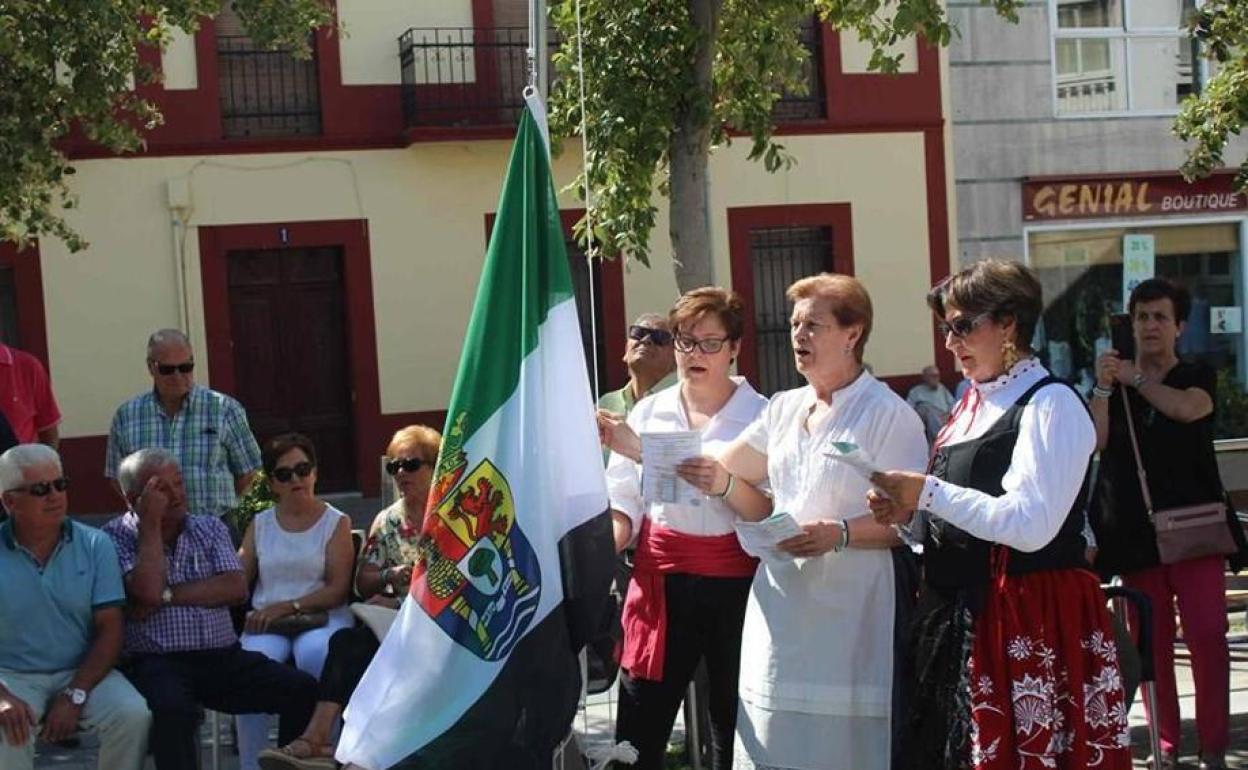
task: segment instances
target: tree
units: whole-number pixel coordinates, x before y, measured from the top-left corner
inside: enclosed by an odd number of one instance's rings
[[[137,95],[133,85],[155,82],[160,74],[140,63],[140,48],[158,48],[166,43],[173,28],[195,31],[201,18],[217,14],[223,0],[107,0],[0,0],[0,240],[22,243],[44,235],[61,238],[75,252],[87,245],[62,218],[61,211],[76,204],[67,182],[75,170],[61,147],[72,130],[118,154],[141,148],[143,132],[162,122],[157,106]],[[332,21],[332,11],[324,0],[233,0],[233,5],[257,42],[309,56],[308,31]]]
[[[1205,54],[1214,64],[1215,73],[1197,96],[1190,97],[1183,103],[1175,124],[1175,133],[1184,141],[1193,141],[1182,169],[1185,176],[1190,179],[1205,176],[1224,165],[1224,151],[1231,135],[1239,135],[1248,119],[1248,4],[1240,0],[1206,0],[1192,15],[1190,29]],[[1248,192],[1248,157],[1241,162],[1235,184],[1240,191]]]
[[[594,196],[593,235],[604,256],[626,255],[649,265],[649,240],[657,211],[652,199],[656,186],[670,201],[670,232],[678,287],[683,291],[711,282],[706,172],[710,150],[728,141],[731,131],[745,132],[751,144],[749,156],[771,172],[789,166],[795,159],[773,138],[772,107],[781,94],[805,91],[800,76],[808,55],[799,38],[800,24],[815,14],[837,28],[852,32],[872,47],[871,69],[896,73],[902,55],[890,52],[898,41],[916,35],[935,44],[947,45],[954,33],[940,0],[581,0],[580,39],[584,54],[585,121],[590,140],[587,167],[573,184],[583,192],[587,181]],[[551,132],[559,136],[580,135],[581,115],[576,0],[555,0],[550,14],[564,42],[554,61],[559,75],[551,101]],[[1020,0],[981,0],[1014,22]],[[584,238],[584,221],[577,232]]]

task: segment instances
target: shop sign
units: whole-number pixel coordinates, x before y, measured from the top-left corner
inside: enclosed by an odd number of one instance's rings
[[[1233,186],[1234,172],[1221,172],[1188,184],[1180,175],[1144,175],[1136,177],[1116,177],[1102,176],[1059,179],[1048,178],[1027,180],[1023,184],[1023,217],[1026,221],[1169,215],[1175,214],[1212,213],[1248,210],[1248,195],[1236,192]]]
[[[1230,334],[1238,334],[1242,332],[1242,309],[1238,306],[1216,306],[1211,308],[1211,321],[1210,328],[1213,333]]]

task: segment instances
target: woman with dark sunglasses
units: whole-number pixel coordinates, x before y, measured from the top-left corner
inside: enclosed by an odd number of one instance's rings
[[[1086,562],[1083,529],[1086,481],[1096,436],[1087,408],[1070,385],[1052,376],[1032,353],[1031,340],[1043,307],[1041,284],[1029,268],[1014,262],[986,260],[949,278],[929,291],[927,302],[940,321],[946,344],[973,383],[936,439],[927,474],[894,469],[874,474],[867,500],[879,523],[902,525],[924,548],[924,579],[913,629],[914,697],[903,745],[903,767],[926,770],[1083,770],[1125,770],[1131,767],[1123,686],[1104,595]]]
[[[365,545],[356,579],[357,591],[369,604],[396,610],[407,592],[418,544],[441,439],[439,432],[424,425],[411,425],[396,431],[386,451],[385,471],[393,478],[400,499],[376,515]],[[380,641],[368,624],[337,631],[329,641],[329,652],[320,679],[318,702],[303,734],[286,746],[262,751],[258,757],[262,770],[333,770],[337,765],[332,758],[334,729],[356,686],[379,648]]]
[[[347,606],[353,554],[349,517],[315,496],[316,452],[310,439],[294,432],[271,439],[262,450],[262,465],[277,500],[276,505],[259,513],[248,527],[239,554],[249,585],[254,580],[252,607],[239,642],[244,649],[257,651],[281,663],[292,659],[297,668],[319,679],[326,660],[329,640],[336,631],[354,625],[354,618]],[[237,717],[240,764],[243,770],[256,770],[258,753],[268,742],[268,714],[251,714]],[[271,633],[269,625],[278,619],[324,611],[328,615],[325,623],[293,635]]]

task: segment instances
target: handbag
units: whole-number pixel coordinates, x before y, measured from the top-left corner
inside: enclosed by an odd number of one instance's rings
[[[270,621],[266,627],[264,633],[270,633],[290,637],[294,637],[311,630],[325,626],[328,622],[328,610],[314,611],[288,615]]]
[[[1229,526],[1226,503],[1219,501],[1155,510],[1148,485],[1146,472],[1142,461],[1127,391],[1122,387],[1123,403],[1143,499],[1149,519],[1155,530],[1160,561],[1165,565],[1212,555],[1226,556],[1236,553],[1238,548]]]

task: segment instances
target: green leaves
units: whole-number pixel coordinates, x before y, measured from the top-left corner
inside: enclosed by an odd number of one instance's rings
[[[1190,29],[1199,41],[1202,52],[1212,63],[1210,68],[1214,73],[1198,95],[1187,97],[1174,124],[1174,132],[1180,138],[1191,143],[1181,171],[1188,180],[1205,176],[1212,171],[1225,165],[1224,151],[1231,135],[1240,135],[1248,116],[1248,4],[1238,0],[1207,0],[1190,19]],[[1248,192],[1248,159],[1243,159],[1235,184],[1239,190]]]
[[[66,182],[74,170],[60,147],[75,128],[84,137],[118,154],[141,148],[143,132],[161,123],[159,109],[132,89],[155,81],[158,73],[140,61],[140,51],[153,52],[166,43],[172,26],[193,32],[202,17],[214,15],[221,9],[221,0],[170,0],[162,3],[143,0],[0,0],[0,239],[21,244],[44,235],[63,239],[74,252],[87,245],[62,218],[61,210],[77,204]],[[326,0],[235,0],[235,6],[257,42],[308,53],[308,30],[333,21]]]

